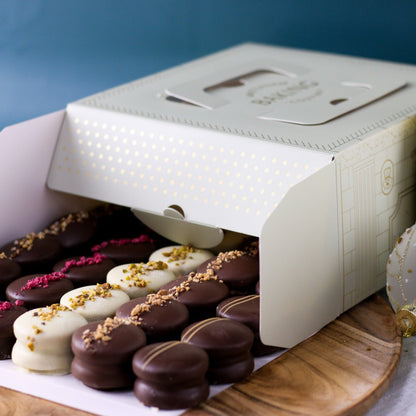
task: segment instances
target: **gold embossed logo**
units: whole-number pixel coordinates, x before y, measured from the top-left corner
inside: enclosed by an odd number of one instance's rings
[[[388,159],[383,163],[381,171],[381,188],[383,195],[387,195],[392,191],[394,183],[394,166],[392,161]]]

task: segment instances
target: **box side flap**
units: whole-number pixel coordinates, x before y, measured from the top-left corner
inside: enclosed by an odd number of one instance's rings
[[[68,210],[78,210],[91,206],[91,202],[80,198],[50,191],[45,186],[48,170],[64,116],[64,111],[60,111],[7,127],[0,134],[0,175],[3,179],[2,186],[2,193],[6,192],[7,198],[1,197],[0,222],[0,246],[12,240],[23,236],[30,232],[37,232],[41,230],[50,222],[59,216],[68,213]]]
[[[292,347],[312,334],[337,317],[342,311],[342,279],[339,263],[339,255],[335,163],[332,163],[290,190],[286,196],[265,223],[260,238],[260,253],[261,257],[260,272],[261,305],[260,332],[263,343],[285,347]]]
[[[258,236],[267,217],[288,190],[320,168],[331,162],[332,155],[268,142],[259,142],[248,138],[144,118],[95,109],[73,104],[68,106],[64,123],[49,174],[48,185],[53,189],[114,203],[151,213],[162,215],[168,207],[175,205],[180,207],[187,221]]]

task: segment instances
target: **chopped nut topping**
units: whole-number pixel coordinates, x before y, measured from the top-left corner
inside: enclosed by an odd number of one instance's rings
[[[244,256],[246,252],[238,250],[231,250],[233,251],[223,252],[219,253],[215,259],[208,263],[207,267],[207,271],[211,269],[215,270],[219,270],[224,266],[222,266],[224,262],[227,263],[231,262],[231,261],[236,259],[236,258]]]
[[[75,223],[80,223],[84,221],[89,218],[89,213],[85,211],[80,211],[75,213],[71,213],[63,217],[56,221],[48,227],[45,231],[46,234],[57,235],[62,232],[64,232],[70,224]]]
[[[55,317],[55,316],[59,316],[59,312],[63,311],[67,311],[71,310],[67,307],[60,304],[52,304],[52,305],[42,308],[37,311],[33,312],[33,316],[37,316],[43,321],[49,321]]]
[[[85,305],[85,303],[90,301],[93,302],[99,297],[102,298],[112,297],[111,290],[116,289],[120,289],[120,285],[105,283],[103,284],[97,284],[95,288],[85,290],[80,293],[73,298],[69,298],[71,308],[74,309],[81,306]]]
[[[251,242],[244,248],[244,252],[245,250],[249,256],[253,257],[257,257],[259,254],[259,244],[258,240],[256,240]]]
[[[191,254],[196,252],[195,248],[189,245],[185,246],[175,247],[169,252],[162,252],[163,256],[168,257],[168,258],[167,262],[170,263],[175,261],[184,260],[188,258],[192,258]]]
[[[5,252],[0,253],[0,258],[6,258],[13,259],[17,257],[21,253],[24,251],[31,251],[36,239],[44,239],[48,235],[57,235],[61,232],[65,231],[68,225],[75,222],[81,222],[85,220],[89,216],[88,212],[82,211],[70,214],[66,216],[55,222],[51,225],[42,231],[38,233],[33,232],[28,234],[24,237],[20,239],[15,240],[10,250],[10,254],[8,256]]]
[[[41,324],[45,326],[45,322],[50,321],[55,317],[58,316],[60,311],[66,311],[70,309],[60,304],[52,304],[52,305],[45,307],[33,312],[32,316],[41,318]],[[29,341],[26,346],[31,350],[29,351],[34,351],[35,347],[35,337],[26,336]],[[44,331],[36,325],[33,325],[32,328],[34,330],[34,334],[37,335]]]
[[[164,270],[168,268],[167,264],[161,261],[150,261],[147,263],[133,263],[128,265],[127,269],[123,269],[123,274],[129,274],[123,279],[128,282],[132,281],[132,284],[128,286],[142,287],[146,287],[149,282],[145,280],[142,276],[146,275],[150,272],[156,270]]]
[[[83,340],[86,345],[87,349],[93,348],[94,343],[101,342],[105,344],[111,340],[111,335],[112,331],[121,326],[130,324],[131,323],[127,320],[116,317],[112,318],[107,318],[103,323],[98,325],[96,329],[93,331],[87,329],[83,332],[82,337]]]

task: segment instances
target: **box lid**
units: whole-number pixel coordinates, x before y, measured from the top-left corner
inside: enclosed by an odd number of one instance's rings
[[[162,215],[172,206],[179,206],[186,222],[259,236],[266,220],[290,188],[330,163],[336,153],[360,140],[373,130],[403,116],[403,105],[408,101],[407,67],[365,60],[251,44],[245,44],[69,104],[50,170],[48,185],[54,189],[129,206],[149,214]]]

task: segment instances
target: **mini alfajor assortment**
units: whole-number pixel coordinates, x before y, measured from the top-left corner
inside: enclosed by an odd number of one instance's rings
[[[88,213],[75,213],[53,222],[48,228],[37,234],[32,233],[5,246],[0,253],[0,277],[8,300],[0,302],[0,355],[2,359],[12,358],[13,363],[28,371],[54,375],[70,373],[88,387],[101,390],[133,389],[136,396],[144,405],[164,409],[176,409],[195,406],[208,397],[210,384],[230,383],[241,380],[252,372],[254,364],[252,345],[258,343],[258,302],[233,301],[224,307],[232,294],[248,293],[257,300],[254,287],[258,281],[258,245],[255,241],[239,249],[216,253],[186,245],[155,246],[157,241],[166,241],[153,234],[144,234],[144,227],[139,227],[141,235],[112,238],[103,230],[103,224],[113,224],[108,210],[96,209]],[[238,309],[247,307],[247,311],[239,313],[251,318],[243,322],[238,314],[222,315],[238,305]],[[31,255],[41,249],[46,253],[39,262]],[[116,221],[123,221],[117,209]],[[107,240],[98,240],[105,235]]]

